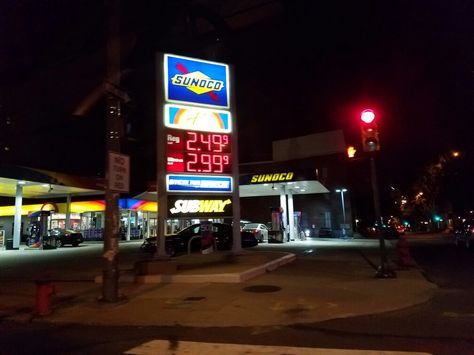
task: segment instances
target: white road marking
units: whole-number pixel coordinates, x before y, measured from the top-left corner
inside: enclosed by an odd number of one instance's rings
[[[211,355],[430,355],[429,353],[415,352],[390,351],[372,350],[336,349],[310,348],[304,347],[268,346],[239,344],[208,343],[181,341],[154,340],[140,345],[125,352],[125,354],[140,355],[156,354],[163,355],[198,355],[202,354]]]

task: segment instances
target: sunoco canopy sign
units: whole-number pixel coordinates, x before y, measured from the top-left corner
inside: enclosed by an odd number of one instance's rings
[[[317,180],[316,171],[315,169],[292,169],[290,170],[283,170],[272,172],[259,173],[243,175],[240,178],[240,185],[268,184],[269,183],[283,183],[296,181],[313,180]]]
[[[229,108],[229,70],[227,65],[198,59],[190,58],[168,54],[164,54],[164,61],[165,87],[165,97],[166,101],[196,104],[201,105]]]

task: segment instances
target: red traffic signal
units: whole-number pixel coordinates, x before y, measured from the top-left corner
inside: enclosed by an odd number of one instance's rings
[[[366,152],[380,151],[379,134],[378,129],[375,120],[375,115],[374,111],[370,109],[362,110],[360,118],[361,120],[361,135],[363,150]]]
[[[371,109],[366,109],[361,112],[361,121],[362,121],[367,124],[368,124],[372,123],[375,119],[375,114],[373,110]]]

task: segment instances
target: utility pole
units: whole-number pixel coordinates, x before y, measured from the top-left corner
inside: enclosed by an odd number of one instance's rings
[[[118,203],[120,194],[110,188],[110,175],[109,171],[110,157],[110,153],[120,153],[120,141],[122,133],[123,120],[121,114],[121,103],[119,98],[107,91],[106,104],[106,160],[105,173],[106,177],[105,194],[106,205],[105,216],[105,229],[103,255],[102,294],[102,301],[107,302],[117,302],[119,298],[118,293],[118,280],[119,276],[118,265],[119,241],[119,210]],[[118,87],[120,83],[120,29],[119,18],[120,4],[119,0],[105,0],[108,17],[107,67],[106,78],[106,84]]]

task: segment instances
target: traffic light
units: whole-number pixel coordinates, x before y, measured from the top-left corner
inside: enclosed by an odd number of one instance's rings
[[[375,115],[374,111],[370,109],[367,109],[361,112],[361,134],[363,150],[366,152],[380,151],[379,134],[377,126],[375,119]]]
[[[347,149],[347,154],[348,158],[354,158],[357,151],[354,146],[348,146]]]

